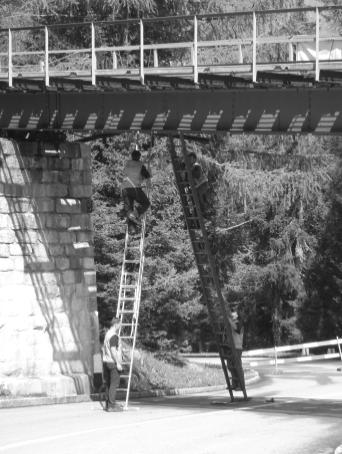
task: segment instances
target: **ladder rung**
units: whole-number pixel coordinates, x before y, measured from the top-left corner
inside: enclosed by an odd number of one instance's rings
[[[129,301],[135,301],[136,299],[136,297],[128,297],[123,296],[119,297],[120,300]]]
[[[133,323],[121,323],[120,325],[121,327],[126,326],[130,326],[131,328],[132,324]]]
[[[117,313],[120,315],[121,314],[133,314],[137,312],[133,310],[121,310]]]
[[[123,378],[129,378],[129,374],[120,374],[120,379]]]
[[[120,339],[132,339],[135,337],[133,336],[120,336]]]
[[[122,288],[129,289],[134,289],[138,286],[131,284],[124,284],[123,283]]]
[[[124,259],[124,263],[139,263],[140,261],[140,259],[130,259],[128,260]]]

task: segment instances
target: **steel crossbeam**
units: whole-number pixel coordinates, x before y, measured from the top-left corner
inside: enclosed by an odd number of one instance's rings
[[[280,133],[287,134],[305,133],[324,134],[342,134],[342,87],[337,84],[333,87],[255,89],[257,88],[233,89],[198,89],[128,90],[109,91],[91,90],[26,92],[16,91],[0,93],[0,130],[5,131],[18,130],[101,131],[112,133],[134,130],[165,132],[173,131],[249,133],[272,134]]]

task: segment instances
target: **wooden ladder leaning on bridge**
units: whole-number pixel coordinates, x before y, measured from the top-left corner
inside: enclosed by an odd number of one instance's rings
[[[229,370],[233,367],[237,372],[238,381],[245,400],[247,400],[247,396],[242,365],[234,344],[231,324],[229,320],[230,312],[223,298],[213,256],[211,252],[203,216],[201,211],[199,199],[192,175],[190,162],[184,137],[181,134],[179,139],[172,136],[169,138],[171,158],[183,209],[201,281],[203,297],[207,306],[211,323],[219,353],[222,367],[225,377],[231,400],[235,401]]]
[[[120,383],[117,390],[125,393],[125,401],[124,408],[127,409],[129,399],[134,359],[134,355],[137,333],[141,294],[141,290],[144,262],[144,246],[146,223],[146,214],[144,214],[142,219],[140,231],[136,234],[129,233],[128,225],[126,228],[125,243],[121,275],[118,301],[116,317],[120,319],[121,324],[119,335],[122,344],[123,356],[123,372],[120,376]]]

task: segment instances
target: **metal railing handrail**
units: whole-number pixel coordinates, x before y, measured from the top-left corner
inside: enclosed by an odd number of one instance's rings
[[[186,66],[192,68],[193,82],[198,84],[199,71],[205,64],[199,62],[199,51],[209,47],[238,46],[239,50],[238,63],[242,68],[244,64],[250,65],[253,83],[257,82],[258,65],[264,64],[257,61],[257,50],[259,45],[274,44],[288,44],[288,62],[293,64],[293,45],[306,40],[314,43],[315,56],[308,59],[314,66],[316,83],[320,80],[321,61],[325,61],[320,56],[320,43],[333,39],[337,41],[338,37],[321,36],[320,25],[320,12],[328,10],[342,10],[342,5],[328,5],[330,6],[284,9],[261,11],[243,11],[222,13],[135,19],[92,22],[67,23],[28,27],[16,27],[5,29],[0,29],[0,33],[8,32],[8,46],[7,53],[0,55],[8,58],[7,72],[8,86],[13,87],[13,78],[25,70],[25,65],[14,64],[13,57],[40,55],[45,56],[40,69],[45,75],[45,85],[49,85],[50,77],[52,73],[49,57],[54,55],[63,54],[90,53],[90,74],[92,85],[96,85],[96,75],[101,73],[97,66],[97,53],[109,51],[113,52],[113,70],[117,70],[117,52],[137,52],[136,58],[139,69],[139,77],[142,84],[144,84],[145,71],[150,72],[149,65],[145,66],[145,51],[153,51],[153,66],[158,69],[158,50],[165,49],[171,50],[184,48],[190,50],[190,63],[186,62]],[[310,35],[274,36],[264,36],[258,35],[258,27],[257,16],[279,13],[304,12],[314,12],[315,14],[312,24],[315,28],[315,33]],[[239,39],[234,38],[230,39],[204,40],[199,39],[199,21],[204,19],[221,18],[239,15],[252,16],[251,37]],[[161,43],[145,43],[145,24],[166,21],[177,21],[186,19],[192,21],[192,39],[183,42]],[[137,24],[137,43],[117,46],[96,46],[96,27],[103,26],[126,24]],[[89,28],[90,47],[78,49],[55,49],[50,47],[50,33],[57,28],[70,28],[78,26]],[[44,42],[41,49],[37,50],[17,51],[14,47],[13,33],[26,30],[44,30]],[[251,61],[244,62],[242,51],[242,46],[251,46]],[[15,71],[16,67],[24,68],[20,71]],[[235,66],[230,63],[222,66]],[[191,32],[191,28],[187,32]]]

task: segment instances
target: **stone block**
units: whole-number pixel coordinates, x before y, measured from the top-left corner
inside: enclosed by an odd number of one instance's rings
[[[28,184],[28,174],[24,174],[22,170],[19,168],[1,168],[0,166],[0,181],[10,184],[17,184],[21,185]]]
[[[71,198],[61,198],[56,200],[56,209],[57,213],[69,213],[73,214],[74,213],[76,214],[81,213],[81,202],[79,199]]]
[[[9,226],[10,222],[10,216],[7,214],[0,213],[0,229],[7,229]]]
[[[25,263],[25,266],[24,271],[27,273],[44,273],[54,271],[56,268],[55,263],[52,261],[35,261],[33,262],[29,262]]]
[[[70,267],[71,263],[69,259],[64,257],[56,257],[55,260],[56,268],[59,270],[63,270],[61,271],[68,270],[71,266]]]
[[[85,185],[91,185],[92,183],[92,175],[91,171],[86,171],[82,172],[82,183]]]
[[[92,213],[94,208],[94,203],[92,198],[91,197],[89,198],[82,198],[81,201],[81,209],[82,213]]]
[[[11,271],[15,269],[14,266],[13,260],[10,258],[0,258],[0,272],[7,272]]]
[[[12,213],[31,213],[36,211],[34,201],[30,198],[12,198],[8,201],[11,214]]]
[[[82,243],[87,242],[90,244],[88,245],[92,245],[94,237],[93,231],[92,230],[88,230],[90,231],[77,232],[76,236],[77,240],[76,242],[78,243]]]
[[[72,214],[71,216],[70,227],[79,227],[81,231],[82,230],[91,230],[92,224],[91,220],[91,216],[88,214]]]
[[[64,256],[65,254],[65,248],[63,245],[57,244],[49,244],[48,249],[51,256]]]
[[[12,245],[6,244],[0,244],[0,258],[4,258],[9,257],[10,253],[10,246]]]
[[[67,143],[60,144],[61,155],[65,158],[79,158],[81,157],[80,144],[76,143],[70,143],[65,142]]]
[[[9,205],[8,201],[6,197],[0,196],[0,213],[5,214],[9,213],[10,211]]]
[[[75,242],[76,240],[76,233],[74,232],[60,232],[59,235],[59,242],[62,244],[71,244]]]
[[[70,268],[73,269],[80,269],[82,265],[81,262],[80,258],[72,256],[71,255],[69,259],[70,263]]]
[[[89,185],[73,185],[75,186],[71,186],[70,189],[69,193],[70,197],[81,198],[88,198],[92,196],[92,187]]]
[[[46,222],[46,227],[49,228],[59,229],[63,230],[67,229],[70,225],[71,220],[70,219],[70,215],[66,214],[52,214],[47,217]]]
[[[71,159],[71,169],[74,171],[82,171],[86,169],[85,160],[83,159]]]
[[[55,184],[45,185],[46,196],[51,197],[64,197],[68,195],[68,186],[64,184],[59,183]]]
[[[62,171],[69,170],[71,167],[71,160],[65,157],[60,158],[58,157],[48,157],[46,166],[43,168],[50,170],[58,170]]]
[[[55,211],[55,199],[51,198],[37,198],[36,201],[36,210],[41,213],[51,213]]]
[[[29,256],[34,255],[34,250],[33,246],[27,243],[14,243],[9,245],[9,252],[11,256],[24,256],[28,255]]]
[[[81,257],[81,262],[84,269],[95,269],[95,265],[94,258],[87,257],[83,257],[82,259]]]
[[[42,178],[41,182],[50,184],[53,183],[59,183],[60,181],[60,171],[56,170],[43,170],[42,174]]]
[[[84,273],[85,283],[88,285],[96,285],[96,271],[94,270],[90,270],[92,271],[85,271]]]
[[[11,216],[11,220],[12,228],[15,230],[28,230],[32,229],[34,230],[39,229],[39,219],[36,214],[32,213],[15,213],[17,214]]]
[[[50,230],[45,230],[44,234],[45,236],[45,240],[41,242],[44,244],[47,242],[49,246],[58,244],[59,245],[60,245],[61,239],[61,232],[57,231],[59,230],[49,229]],[[69,232],[64,232],[67,233]]]
[[[77,144],[79,145],[81,156],[83,158],[89,158],[91,155],[91,148],[89,144],[83,143],[82,143]]]
[[[7,229],[5,230],[0,230],[0,244],[10,244],[15,242],[16,240],[16,236],[13,230],[9,230]]]
[[[75,284],[77,281],[76,272],[73,270],[62,271],[62,280],[64,284]]]

